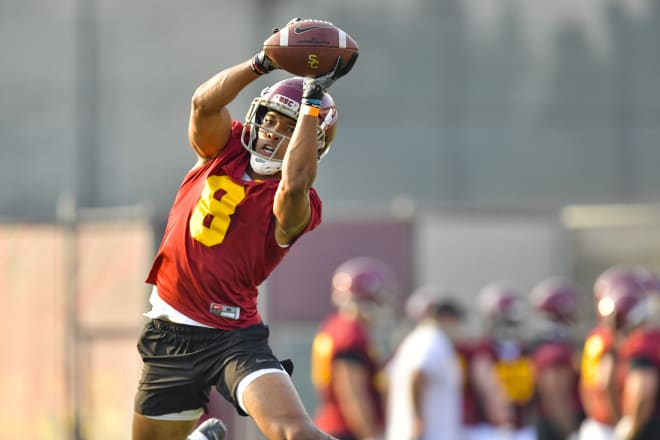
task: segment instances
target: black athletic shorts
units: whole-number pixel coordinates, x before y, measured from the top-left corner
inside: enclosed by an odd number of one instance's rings
[[[269,329],[266,325],[260,324],[243,329],[231,331],[184,325],[158,319],[152,319],[145,324],[137,346],[144,363],[135,400],[135,412],[147,416],[155,416],[202,408],[206,411],[211,387],[215,385],[218,392],[234,406],[241,415],[246,415],[237,402],[235,396],[236,389],[240,381],[249,374],[262,369],[273,368],[284,370],[268,345]]]
[[[660,417],[656,415],[649,419],[647,423],[641,428],[637,434],[631,437],[631,440],[656,440],[660,439]]]

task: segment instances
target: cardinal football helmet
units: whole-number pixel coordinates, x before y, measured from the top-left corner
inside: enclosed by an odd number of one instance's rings
[[[579,306],[579,291],[576,285],[572,280],[562,277],[550,277],[540,282],[534,286],[530,294],[530,302],[533,308],[538,312],[553,321],[562,322],[571,322],[576,319]]]
[[[619,265],[608,269],[597,278],[594,288],[594,292],[596,303],[596,314],[600,322],[607,324],[617,329],[625,329],[637,324],[644,319],[645,309],[643,301],[647,293],[647,288],[643,279],[643,272],[640,267],[634,266]]]
[[[596,303],[615,285],[621,285],[638,286],[641,274],[639,267],[626,264],[618,264],[608,268],[598,276],[594,284],[593,294]]]
[[[483,288],[479,294],[479,307],[482,315],[490,320],[494,325],[503,324],[510,324],[515,325],[521,323],[523,319],[525,311],[525,305],[521,291],[515,284],[509,281],[496,281],[490,283]]]
[[[294,77],[277,82],[269,87],[264,88],[259,96],[253,99],[246,115],[241,138],[242,144],[251,154],[251,166],[257,173],[269,175],[281,171],[282,161],[272,158],[285,140],[291,139],[281,133],[277,133],[280,141],[271,157],[265,156],[256,152],[254,148],[260,130],[270,130],[262,126],[263,118],[268,111],[272,110],[297,121],[301,106],[303,89],[303,77]],[[327,153],[335,136],[337,119],[337,111],[332,95],[324,93],[318,118],[319,125],[317,136],[317,155],[319,160]]]
[[[335,271],[332,279],[333,297],[338,300],[361,301],[372,302],[378,304],[384,304],[390,301],[399,289],[398,280],[392,268],[381,260],[371,257],[356,257],[342,263]]]

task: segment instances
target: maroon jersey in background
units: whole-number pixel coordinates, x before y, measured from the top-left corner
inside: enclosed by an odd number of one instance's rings
[[[336,359],[341,358],[350,359],[361,363],[366,367],[370,377],[370,392],[378,420],[381,425],[385,422],[379,380],[380,365],[376,356],[366,327],[358,321],[336,314],[326,319],[322,324],[314,339],[311,358],[312,378],[320,400],[315,419],[317,426],[324,431],[336,436],[348,436],[352,434],[345,421],[333,391],[332,362]]]
[[[227,330],[247,327],[261,321],[257,308],[257,286],[263,282],[289,250],[277,245],[274,235],[273,202],[279,179],[270,179],[263,181],[243,181],[242,177],[251,157],[241,144],[242,124],[234,120],[230,139],[220,155],[188,173],[179,187],[158,252],[146,281],[157,286],[159,295],[163,300],[188,317],[208,326]],[[321,201],[313,188],[310,192],[311,217],[305,233],[315,228],[321,221]],[[185,217],[187,221],[178,220]]]
[[[585,339],[584,347],[582,351],[582,357],[580,377],[580,391],[586,416],[591,419],[603,424],[614,426],[618,419],[618,415],[613,413],[610,407],[608,395],[598,385],[600,381],[599,375],[599,365],[605,355],[611,353],[615,350],[614,341],[615,336],[613,330],[607,327],[599,325],[590,331]]]
[[[571,371],[572,375],[572,397],[569,403],[574,414],[582,414],[582,408],[579,393],[579,370],[577,357],[579,352],[578,348],[569,341],[565,340],[546,340],[538,343],[533,352],[534,365],[537,377],[541,376],[548,368],[565,368]],[[539,415],[542,419],[547,417],[547,409],[543,407],[543,402],[539,398],[538,403]]]

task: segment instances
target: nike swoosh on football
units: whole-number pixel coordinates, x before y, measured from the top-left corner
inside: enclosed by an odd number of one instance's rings
[[[311,26],[309,27],[298,27],[294,28],[294,34],[301,34],[315,29],[319,29],[322,27],[318,26]]]

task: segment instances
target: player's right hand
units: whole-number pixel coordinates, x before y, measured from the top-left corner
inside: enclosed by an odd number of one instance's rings
[[[255,54],[251,61],[251,69],[259,75],[267,74],[274,70],[279,69],[279,67],[268,57],[263,49],[256,54]],[[283,27],[285,27],[292,23],[302,20],[299,18],[293,18]],[[272,29],[272,33],[274,34],[280,31],[281,28],[276,27]]]

